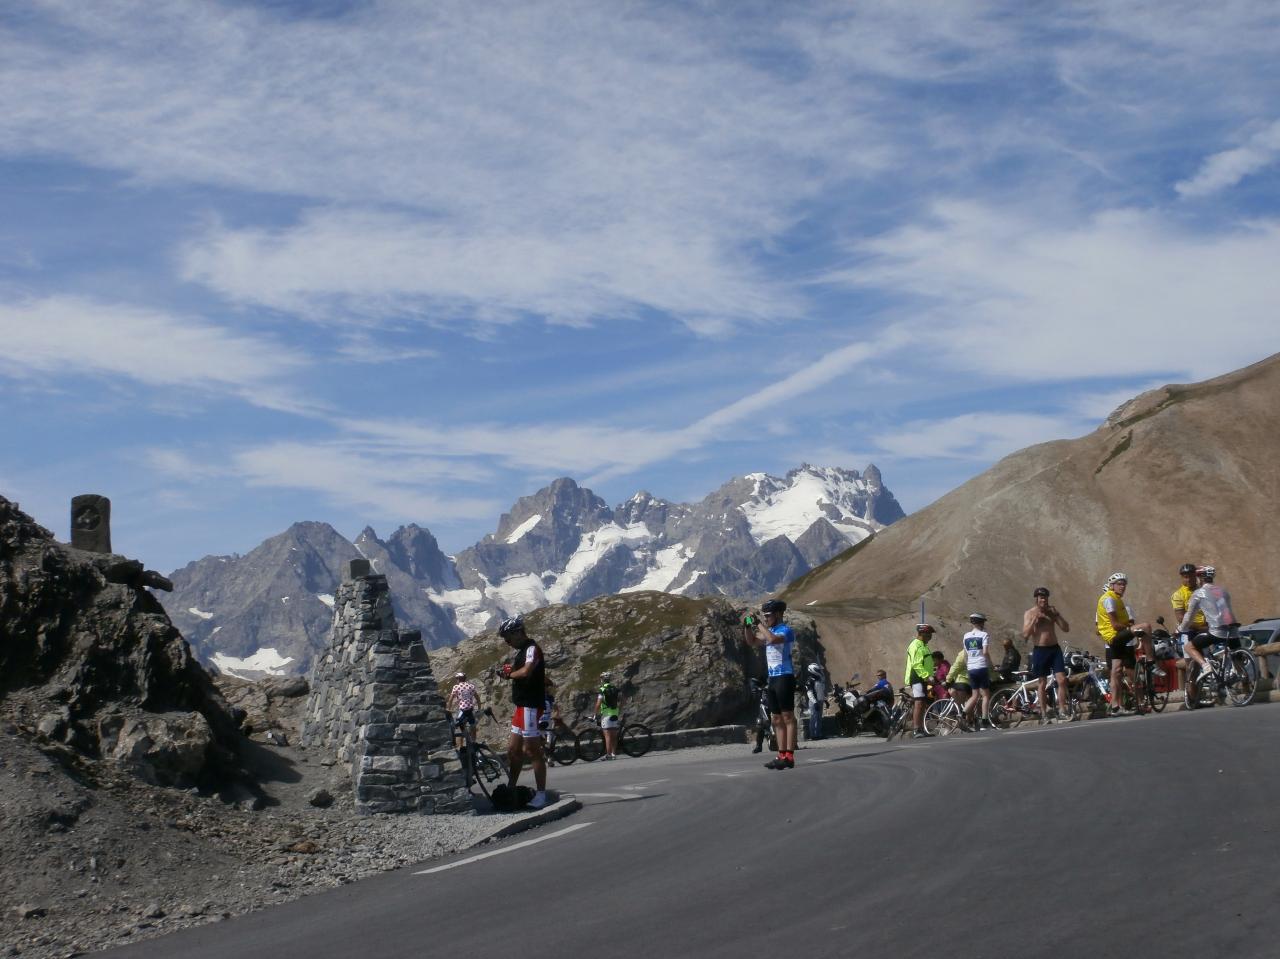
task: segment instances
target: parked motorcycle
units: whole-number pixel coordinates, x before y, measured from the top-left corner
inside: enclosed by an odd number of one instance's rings
[[[887,739],[891,724],[892,693],[888,690],[879,690],[872,694],[863,693],[859,689],[858,675],[854,675],[848,687],[834,686],[833,692],[837,708],[837,725],[842,735],[856,736],[863,732],[869,732]],[[881,692],[888,693],[881,697]]]

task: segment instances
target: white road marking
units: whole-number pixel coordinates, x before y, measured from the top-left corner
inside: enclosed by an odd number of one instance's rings
[[[629,790],[636,790],[670,781],[667,779],[658,779],[640,783],[622,786],[618,788]]]
[[[477,855],[448,864],[416,872],[415,875],[424,875],[441,872],[483,860],[495,856],[511,852],[568,834],[594,824],[590,822],[586,822],[573,825],[553,833],[524,841],[513,845]]]
[[[742,773],[730,772],[711,772],[710,775],[728,778],[736,778],[742,775]]]
[[[575,791],[573,795],[579,798],[599,798],[622,799],[631,799],[642,798],[633,793],[588,792]]]
[[[830,759],[806,759],[802,761],[806,764],[816,764],[827,763],[831,761]]]

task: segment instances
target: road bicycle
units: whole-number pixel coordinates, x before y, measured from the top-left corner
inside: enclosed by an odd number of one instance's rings
[[[910,730],[913,706],[910,689],[906,687],[900,687],[897,701],[890,714],[889,730],[886,736],[886,741],[891,741],[895,735],[906,736]]]
[[[651,748],[653,735],[647,724],[628,721],[623,723],[619,730],[618,749],[633,758],[638,758],[646,754]],[[577,735],[577,754],[584,762],[592,762],[604,755],[605,748],[603,732],[596,718],[596,725],[585,730]]]
[[[1160,684],[1155,673],[1158,663],[1153,660],[1144,658],[1137,661],[1131,689],[1126,679],[1123,695],[1125,708],[1135,708],[1140,712],[1162,712],[1169,701],[1169,690],[1167,684]]]
[[[461,739],[462,744],[457,751],[467,790],[477,785],[486,798],[491,798],[491,792],[498,784],[507,782],[508,772],[505,759],[483,742],[467,734],[465,727],[455,715],[451,721],[456,742]],[[491,708],[486,708],[483,713],[492,721],[497,722]]]
[[[1038,680],[1031,678],[1029,671],[1016,671],[1017,685],[999,690],[991,696],[989,716],[993,725],[1001,729],[1016,727],[1028,719],[1041,720],[1038,685]],[[1080,703],[1068,694],[1064,696],[1058,696],[1056,675],[1046,683],[1046,711],[1057,711],[1059,702],[1063,702],[1068,721],[1079,718]]]
[[[579,736],[561,721],[541,730],[541,736],[543,743],[543,754],[549,764],[567,766],[579,759]]]
[[[923,728],[930,736],[946,736],[958,731],[970,732],[974,729],[960,704],[953,698],[936,699],[926,710],[923,719]]]
[[[1188,679],[1185,697],[1188,708],[1197,708],[1220,703],[1228,699],[1234,707],[1251,704],[1256,694],[1259,671],[1257,659],[1251,651],[1242,648],[1234,649],[1229,648],[1229,640],[1215,641],[1212,654],[1207,657],[1209,669],[1198,673],[1194,679]]]

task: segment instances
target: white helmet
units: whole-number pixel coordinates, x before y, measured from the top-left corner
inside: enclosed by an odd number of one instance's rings
[[[1213,581],[1216,575],[1216,570],[1213,566],[1207,565],[1197,568],[1197,574],[1207,581]]]
[[[1109,588],[1122,581],[1127,584],[1128,579],[1127,574],[1120,572],[1113,572],[1108,578],[1105,585]]]
[[[822,667],[817,662],[809,664],[807,669],[810,674],[820,678],[823,673]]]

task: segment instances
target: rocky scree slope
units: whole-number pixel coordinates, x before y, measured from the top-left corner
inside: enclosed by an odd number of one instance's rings
[[[994,636],[1015,636],[1036,585],[1046,585],[1072,627],[1067,643],[1100,651],[1094,632],[1095,605],[1107,575],[1119,569],[1131,577],[1126,597],[1141,620],[1171,615],[1169,596],[1178,585],[1177,568],[1183,562],[1213,563],[1233,596],[1235,611],[1243,621],[1280,614],[1280,517],[1275,508],[1280,499],[1280,359],[1278,355],[1236,372],[1194,385],[1169,385],[1143,394],[1119,407],[1096,431],[1083,438],[1046,443],[1019,451],[939,500],[799,579],[784,593],[788,601],[816,618],[837,676],[882,666],[898,677],[921,597],[926,598],[930,621],[944,629],[935,647],[954,655],[973,609],[986,612]]]
[[[720,597],[684,597],[655,591],[598,598],[578,606],[551,606],[525,615],[526,630],[545,652],[548,678],[554,683],[564,720],[573,728],[582,728],[593,707],[602,672],[610,671],[621,690],[624,718],[645,722],[656,732],[752,722],[755,708],[749,692],[749,676],[764,675],[763,653],[744,644],[740,627],[743,607]],[[492,706],[502,724],[511,716],[510,683],[499,676],[498,667],[513,657],[513,650],[494,633],[486,633],[429,654],[443,693],[452,685],[454,672],[461,670],[480,688],[483,703]],[[789,613],[786,620],[797,632],[796,667],[822,658],[823,652],[811,617]],[[506,742],[507,726],[482,723],[479,731],[485,739]]]

